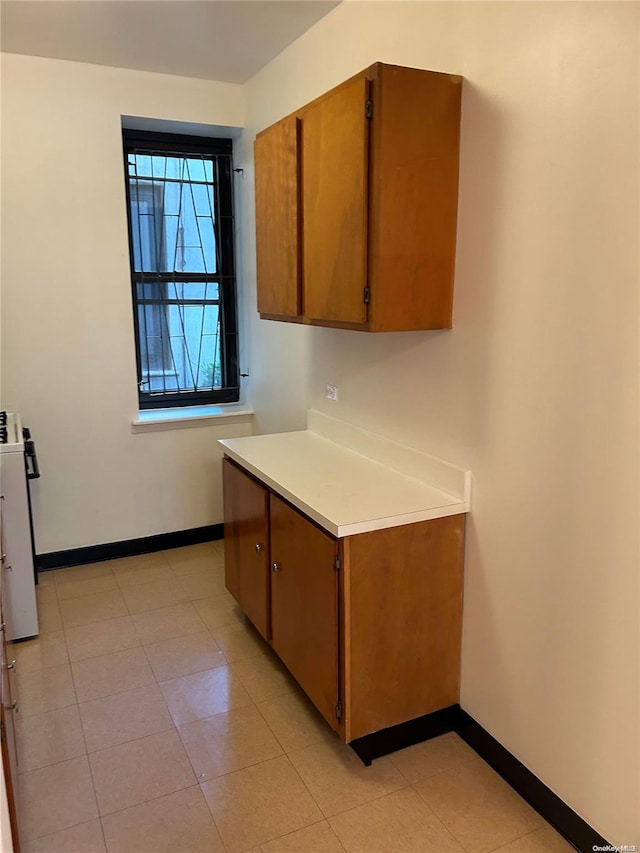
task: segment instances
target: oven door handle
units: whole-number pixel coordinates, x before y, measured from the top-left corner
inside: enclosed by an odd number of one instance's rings
[[[25,455],[27,462],[27,479],[36,479],[40,477],[40,473],[38,463],[35,447],[35,442],[31,439],[29,439],[24,442],[25,450]]]

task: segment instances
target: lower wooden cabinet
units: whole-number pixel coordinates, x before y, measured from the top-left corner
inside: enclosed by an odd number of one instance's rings
[[[4,614],[2,603],[3,589],[0,583],[0,664],[1,674],[0,697],[0,743],[2,758],[2,763],[9,815],[13,848],[14,853],[20,853],[19,831],[16,805],[17,761],[16,739],[14,727],[14,718],[17,706],[12,676],[15,666],[15,661],[10,658],[12,644],[6,640]],[[4,567],[0,565],[0,574]]]
[[[245,474],[236,466],[224,459],[223,466],[223,485],[225,516],[225,563],[226,585],[242,609],[265,639],[269,639],[269,553],[268,492],[264,487]]]
[[[464,533],[464,515],[457,515],[335,539],[232,461],[224,459],[226,585],[246,614],[266,639],[333,729],[347,742],[449,706],[459,701]]]

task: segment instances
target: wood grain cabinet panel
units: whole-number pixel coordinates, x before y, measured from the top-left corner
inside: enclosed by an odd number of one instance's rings
[[[330,725],[346,742],[459,703],[465,515],[456,515],[336,539],[225,458],[225,542],[227,586],[254,623],[248,608],[256,600],[269,602],[270,640],[274,649]],[[251,574],[243,566],[244,555],[259,529],[269,544],[269,570],[266,590],[264,568]],[[243,590],[237,576],[249,577],[259,592],[256,599]],[[254,519],[244,531],[242,518]],[[258,527],[254,520],[262,513]]]
[[[226,586],[242,609],[265,639],[269,639],[269,551],[268,490],[232,463],[225,459],[223,464],[225,568]]]
[[[255,170],[257,276],[260,284],[258,292],[258,310],[263,314],[285,317],[298,317],[301,313],[300,272],[299,146],[300,122],[295,116],[289,116],[265,131],[256,139],[254,148]]]
[[[334,91],[310,106],[304,117],[302,130],[304,235],[303,252],[304,314],[313,320],[363,323],[368,319],[363,290],[367,282],[367,169],[368,131],[366,115],[368,81],[361,76]]]
[[[373,332],[451,328],[452,322],[457,216],[462,76],[377,63],[259,134],[255,142],[256,198],[256,223],[258,247],[258,308],[262,317]],[[298,270],[299,301],[291,300],[293,269]],[[297,175],[297,194],[291,182]],[[294,154],[293,127],[297,134]]]
[[[336,708],[339,694],[338,653],[338,588],[336,566],[337,547],[336,540],[323,532],[294,509],[272,494],[270,499],[272,572],[271,576],[272,640],[273,648],[331,726],[335,728],[337,724]]]
[[[0,695],[0,732],[2,763],[9,815],[12,840],[14,853],[21,853],[16,793],[18,762],[14,719],[17,708],[16,693],[11,676],[15,666],[15,661],[11,659],[11,643],[6,640],[4,610],[2,604],[4,593],[3,579],[5,566],[0,566],[0,666],[1,672]]]
[[[464,539],[465,515],[456,515],[349,537],[345,543],[345,582],[348,586],[348,603],[344,628],[350,658],[345,687],[345,713],[349,740],[459,703]]]
[[[6,791],[14,853],[19,853],[20,848],[19,837],[19,830],[16,803],[17,763],[16,738],[14,722],[15,706],[6,668],[7,660],[3,654],[2,667],[2,700],[0,704],[0,720],[2,763]]]

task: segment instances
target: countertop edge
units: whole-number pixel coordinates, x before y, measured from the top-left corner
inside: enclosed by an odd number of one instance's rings
[[[357,522],[342,525],[334,522],[287,488],[280,482],[249,461],[241,454],[228,445],[228,440],[221,439],[217,442],[223,447],[225,455],[255,477],[333,536],[339,538],[445,517],[470,512],[469,502],[443,493],[443,503],[437,506],[413,512],[367,519]],[[336,442],[336,446],[345,449],[342,445]],[[445,501],[450,497],[450,502]]]

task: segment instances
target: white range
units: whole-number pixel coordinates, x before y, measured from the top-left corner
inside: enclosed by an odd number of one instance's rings
[[[4,573],[6,637],[15,640],[36,636],[39,631],[35,587],[36,579],[34,567],[34,544],[29,487],[29,480],[40,477],[34,443],[27,428],[23,427],[20,416],[14,413],[0,412],[0,507],[2,550],[2,569]]]

